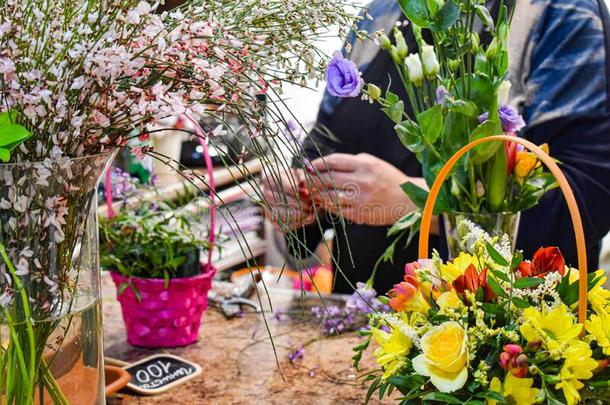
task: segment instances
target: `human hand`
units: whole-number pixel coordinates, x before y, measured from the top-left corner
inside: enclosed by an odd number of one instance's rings
[[[399,186],[409,180],[419,184],[423,184],[423,179],[411,178],[389,163],[372,155],[364,153],[356,155],[335,153],[312,161],[308,169],[309,175],[308,181],[314,206],[320,206],[330,213],[343,215],[344,218],[355,223],[371,225],[391,225],[408,213],[417,208]]]
[[[305,176],[302,169],[291,169],[283,171],[274,171],[264,170],[262,176],[263,205],[266,217],[274,224],[277,229],[283,232],[289,231],[313,223],[315,219],[315,215],[311,199],[308,191],[305,185]]]

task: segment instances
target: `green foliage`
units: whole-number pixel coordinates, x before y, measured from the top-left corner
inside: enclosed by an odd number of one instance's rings
[[[11,151],[31,137],[31,132],[17,122],[19,115],[16,111],[12,110],[0,113],[0,159],[2,162],[6,162],[10,161],[11,155]]]
[[[145,203],[137,210],[126,210],[111,219],[101,217],[100,224],[100,258],[102,267],[108,270],[115,270],[126,276],[150,278],[163,278],[167,280],[173,277],[183,277],[196,275],[200,272],[199,256],[201,250],[208,248],[208,241],[195,232],[194,224],[187,214],[179,211],[172,211],[169,206],[161,204],[158,210],[153,210],[150,203]]]

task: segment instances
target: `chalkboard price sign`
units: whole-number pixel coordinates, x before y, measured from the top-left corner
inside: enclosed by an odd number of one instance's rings
[[[177,385],[185,382],[199,375],[202,371],[201,367],[177,356],[166,354],[160,354],[143,359],[124,368],[131,374],[132,378],[127,387],[132,390],[145,395],[154,395],[165,391]]]

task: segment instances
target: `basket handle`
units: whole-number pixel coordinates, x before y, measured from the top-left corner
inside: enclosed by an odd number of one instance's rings
[[[215,200],[216,194],[216,186],[214,176],[214,171],[212,162],[207,145],[207,138],[204,133],[197,120],[187,115],[184,116],[193,123],[197,137],[203,149],[203,156],[208,174],[208,187],[210,194],[210,206],[209,210],[210,224],[208,260],[207,267],[212,266],[212,256],[215,239],[215,230],[216,208]],[[105,193],[108,218],[112,219],[114,216],[112,190],[111,177],[112,179],[111,167],[109,167],[106,172],[105,179]]]
[[[212,267],[212,257],[215,238],[216,203],[216,185],[214,175],[214,170],[207,143],[209,138],[205,136],[204,132],[197,120],[188,115],[184,115],[194,126],[196,135],[202,147],[204,160],[208,174],[208,187],[210,198],[209,214],[210,224],[209,238],[208,257],[207,267]]]
[[[555,177],[566,200],[572,221],[575,234],[578,257],[579,275],[579,309],[578,316],[579,322],[584,324],[587,312],[587,294],[588,290],[587,275],[587,256],[583,225],[579,209],[573,192],[564,174],[552,158],[539,147],[531,142],[519,137],[503,135],[497,135],[475,140],[463,147],[452,156],[443,167],[436,178],[431,188],[423,211],[419,239],[419,258],[427,258],[429,254],[429,237],[431,221],[435,204],[443,183],[458,160],[470,150],[481,144],[496,141],[514,142],[520,144],[539,158]]]

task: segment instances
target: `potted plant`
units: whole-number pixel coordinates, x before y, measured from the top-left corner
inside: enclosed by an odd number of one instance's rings
[[[146,202],[135,210],[123,210],[112,218],[100,220],[100,255],[102,267],[111,271],[126,326],[128,342],[132,345],[146,347],[173,347],[187,345],[197,341],[202,312],[207,308],[207,295],[215,269],[209,265],[201,265],[200,258],[202,251],[210,249],[210,241],[202,237],[197,230],[195,223],[184,210],[173,210],[170,205]]]

